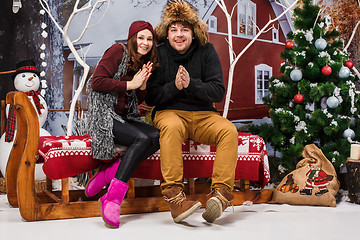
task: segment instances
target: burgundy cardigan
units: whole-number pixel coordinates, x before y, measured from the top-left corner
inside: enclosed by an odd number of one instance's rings
[[[117,114],[122,115],[127,114],[127,107],[128,101],[126,91],[127,85],[127,81],[131,81],[133,77],[133,74],[130,75],[128,74],[122,77],[121,77],[120,81],[113,79],[114,74],[115,74],[122,59],[124,51],[124,48],[122,44],[115,44],[108,48],[105,52],[97,66],[93,74],[91,86],[93,90],[100,92],[115,92],[118,96],[118,101],[117,105],[114,105],[114,110]],[[147,91],[145,90],[136,89],[139,104],[143,102],[145,98]]]

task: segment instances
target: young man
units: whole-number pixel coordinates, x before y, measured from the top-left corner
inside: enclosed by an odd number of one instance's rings
[[[148,80],[146,103],[155,107],[153,123],[160,131],[161,169],[164,181],[161,185],[162,193],[170,209],[175,222],[180,222],[201,207],[201,202],[188,200],[183,192],[183,169],[182,146],[183,140],[190,138],[200,143],[217,146],[217,151],[213,169],[211,189],[212,196],[207,202],[206,209],[202,216],[208,222],[212,222],[222,214],[226,207],[230,205],[233,198],[232,194],[237,156],[238,134],[234,125],[229,121],[218,114],[213,106],[213,102],[219,102],[224,98],[225,88],[223,84],[222,70],[218,56],[212,44],[208,43],[207,25],[198,17],[197,10],[187,2],[182,1],[170,1],[163,10],[161,23],[155,28],[155,32],[161,44],[158,48],[160,66]]]

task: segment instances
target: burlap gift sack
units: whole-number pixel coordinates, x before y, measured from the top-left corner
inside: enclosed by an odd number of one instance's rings
[[[336,172],[332,164],[325,156],[319,148],[317,148],[315,144],[306,145],[302,154],[303,158],[297,165],[295,170],[290,173],[285,177],[274,191],[271,203],[278,203],[298,205],[315,205],[335,207],[336,205],[336,201],[335,197],[339,189],[340,184],[337,178]]]

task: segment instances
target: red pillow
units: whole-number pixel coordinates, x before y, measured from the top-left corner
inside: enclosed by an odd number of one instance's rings
[[[53,180],[65,178],[77,175],[98,168],[101,162],[100,160],[93,159],[91,152],[91,138],[89,134],[85,135],[77,136],[44,136],[40,137],[38,150],[39,158],[38,162],[44,162],[43,166],[43,170],[46,176]]]

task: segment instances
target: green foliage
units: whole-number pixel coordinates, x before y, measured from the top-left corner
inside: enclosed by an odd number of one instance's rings
[[[251,131],[263,137],[265,141],[271,143],[275,150],[281,153],[280,166],[290,171],[294,169],[298,161],[302,159],[301,153],[306,145],[314,143],[320,147],[324,154],[333,164],[337,170],[342,166],[349,155],[351,141],[360,141],[360,131],[359,108],[360,96],[356,94],[354,82],[357,80],[353,74],[346,78],[339,77],[339,72],[348,57],[347,53],[342,51],[343,42],[338,38],[339,34],[336,30],[328,31],[331,21],[329,17],[318,17],[319,7],[309,0],[303,0],[303,7],[294,9],[294,23],[296,30],[286,36],[296,44],[290,49],[285,49],[280,55],[285,61],[280,68],[282,76],[270,78],[269,96],[263,101],[271,107],[269,113],[273,124],[265,124],[250,128]],[[291,79],[290,74],[295,69],[301,70],[303,77],[300,81],[296,82]],[[326,101],[331,96],[335,96],[339,101],[339,105],[333,109],[327,106]],[[343,134],[348,127],[355,131],[355,139],[344,139]],[[324,50],[317,49],[315,43],[318,38],[325,39],[327,44]],[[297,93],[302,94],[305,100],[301,103],[295,103],[293,99]],[[331,75],[325,76],[322,72],[323,66],[329,66],[332,70]]]

